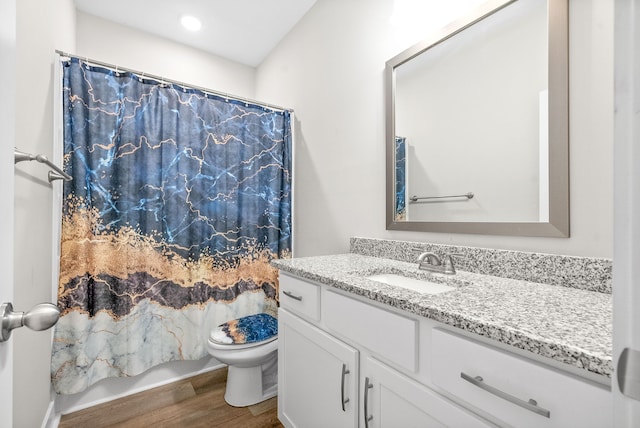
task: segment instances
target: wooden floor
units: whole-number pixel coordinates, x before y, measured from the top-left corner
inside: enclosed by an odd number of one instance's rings
[[[62,416],[59,428],[147,427],[215,427],[252,428],[283,427],[277,419],[277,397],[255,405],[244,408],[238,408],[228,405],[223,398],[225,389],[227,372],[225,368],[125,397],[73,413]]]

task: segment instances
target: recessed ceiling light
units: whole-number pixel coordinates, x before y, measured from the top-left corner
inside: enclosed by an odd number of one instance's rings
[[[191,31],[198,31],[201,27],[202,25],[200,20],[192,16],[191,16],[186,15],[181,18],[181,24],[187,29]]]

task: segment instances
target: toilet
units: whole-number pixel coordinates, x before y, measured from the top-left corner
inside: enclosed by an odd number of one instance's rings
[[[260,313],[229,321],[213,329],[208,340],[207,346],[209,354],[219,361],[228,365],[228,371],[225,395],[225,401],[229,404],[236,407],[243,407],[255,404],[277,395],[277,319],[267,313]]]

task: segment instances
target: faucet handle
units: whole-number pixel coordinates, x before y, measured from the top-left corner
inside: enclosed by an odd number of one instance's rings
[[[441,265],[441,261],[440,259],[435,253],[431,252],[422,252],[418,257],[417,261],[421,266],[427,264],[425,265],[439,266]]]
[[[453,257],[463,257],[464,255],[465,254],[457,253],[449,253],[444,256],[443,267],[444,265],[444,273],[453,274],[457,273],[456,272],[453,260]]]

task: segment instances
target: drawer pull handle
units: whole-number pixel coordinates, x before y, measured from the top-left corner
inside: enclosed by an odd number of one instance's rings
[[[369,421],[373,420],[373,415],[369,415],[368,408],[368,393],[369,389],[373,388],[373,384],[369,382],[369,377],[366,377],[365,380],[364,402],[364,414],[365,428],[369,428]]]
[[[303,300],[302,296],[297,296],[292,293],[288,291],[283,291],[284,294],[289,297],[296,300],[301,301]]]
[[[348,398],[345,399],[345,391],[344,393],[345,385],[345,376],[351,372],[346,368],[346,364],[343,363],[342,367],[341,388],[341,397],[342,411],[346,413],[346,410],[345,405],[351,400]]]
[[[473,377],[461,371],[461,377],[465,380],[478,387],[490,393],[510,402],[547,418],[550,418],[550,411],[538,406],[536,400],[532,399],[525,401],[511,395],[485,383],[484,382],[482,376],[477,376]]]

